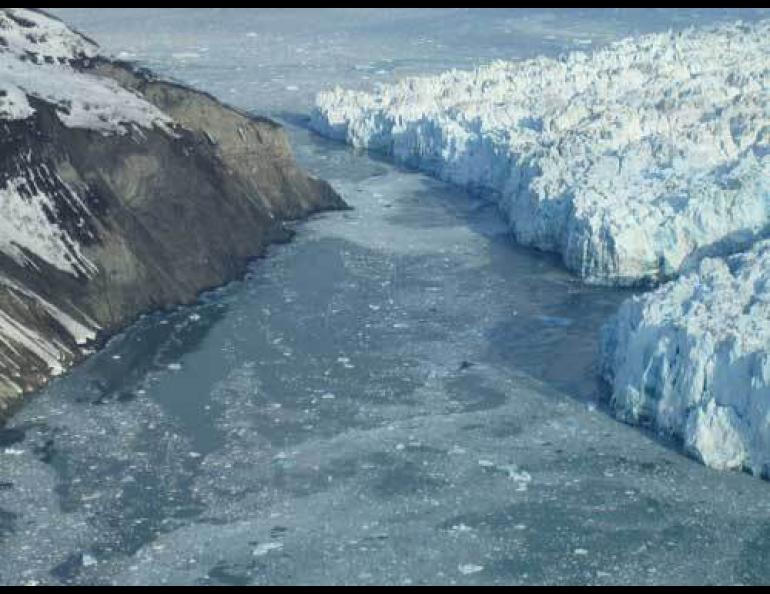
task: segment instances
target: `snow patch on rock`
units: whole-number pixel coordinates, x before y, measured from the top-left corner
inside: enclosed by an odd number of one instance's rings
[[[172,122],[168,116],[138,95],[120,86],[113,80],[84,73],[74,67],[75,62],[95,57],[99,49],[94,43],[68,28],[58,20],[36,11],[24,9],[0,9],[0,120],[19,120],[31,117],[35,111],[28,98],[33,97],[55,105],[60,119],[66,126],[97,130],[104,133],[125,133],[133,126],[148,128],[156,126],[168,129]]]
[[[81,252],[79,244],[72,238],[53,220],[50,214],[56,212],[52,199],[35,186],[34,177],[19,177],[7,180],[4,187],[0,187],[0,212],[4,213],[0,221],[0,252],[4,253],[23,266],[36,266],[36,261],[30,257],[35,256],[58,269],[73,275],[89,275],[95,272],[95,267]]]
[[[577,51],[559,59],[541,58],[515,62],[499,61],[472,71],[453,70],[437,76],[410,78],[363,93],[336,89],[318,95],[311,125],[324,135],[387,154],[400,162],[497,199],[518,242],[562,254],[565,264],[588,282],[625,285],[666,279],[696,264],[705,255],[726,254],[748,246],[764,232],[770,220],[770,69],[766,58],[770,50],[770,20],[751,24],[738,23],[625,39],[592,53]]]
[[[696,270],[645,295],[627,300],[604,330],[602,338],[602,372],[613,387],[612,403],[619,416],[629,422],[646,423],[682,439],[687,450],[707,465],[719,469],[746,469],[766,477],[770,468],[770,241],[762,241],[748,252],[724,258],[705,258]]]

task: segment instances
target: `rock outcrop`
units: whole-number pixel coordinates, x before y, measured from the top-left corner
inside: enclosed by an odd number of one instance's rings
[[[230,108],[205,93],[156,78],[146,71],[99,56],[96,44],[45,13],[23,9],[0,9],[0,322],[0,411],[86,355],[98,342],[126,325],[142,312],[192,300],[201,290],[227,282],[242,273],[248,260],[261,254],[267,244],[289,238],[282,222],[325,209],[345,208],[343,201],[326,182],[309,176],[295,165],[285,134],[275,122]]]

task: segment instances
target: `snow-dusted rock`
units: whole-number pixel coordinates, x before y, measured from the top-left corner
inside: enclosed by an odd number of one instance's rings
[[[98,45],[69,29],[61,22],[44,14],[32,10],[7,8],[0,11],[0,119],[27,119],[35,112],[28,97],[40,99],[55,105],[58,118],[67,126],[100,130],[107,133],[125,133],[131,125],[149,128],[156,126],[168,126],[172,121],[155,106],[108,78],[94,76],[76,68],[76,65],[97,55]]]
[[[237,111],[200,92],[153,77],[150,73],[100,57],[96,44],[46,14],[29,9],[0,9],[0,368],[0,418],[17,396],[37,387],[87,354],[95,342],[119,329],[145,310],[192,300],[200,290],[223,283],[240,273],[248,259],[260,254],[267,243],[287,235],[280,221],[344,204],[326,183],[306,175],[294,164],[286,137],[276,123]]]
[[[602,340],[602,372],[613,388],[612,403],[619,416],[629,422],[650,424],[682,439],[687,449],[707,465],[719,469],[745,469],[766,476],[770,470],[770,241],[763,241],[747,252],[725,258],[705,258],[696,270],[645,295],[627,300],[604,330]]]
[[[371,93],[337,89],[319,94],[311,125],[322,134],[388,154],[400,162],[496,198],[508,218],[516,239],[525,244],[561,253],[567,266],[589,282],[632,284],[669,278],[709,254],[726,254],[751,244],[770,220],[770,20],[748,25],[740,23],[625,39],[593,53],[576,52],[559,59],[540,58],[515,62],[498,62],[467,72],[453,70],[437,76],[406,79],[396,84],[377,86]]]

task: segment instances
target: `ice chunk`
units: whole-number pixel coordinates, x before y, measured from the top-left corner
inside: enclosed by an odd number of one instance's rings
[[[480,572],[484,569],[484,566],[475,564],[462,564],[458,566],[459,572],[464,575],[468,575]]]
[[[265,542],[257,545],[253,551],[253,556],[263,556],[274,550],[279,550],[283,548],[283,544],[279,542]]]

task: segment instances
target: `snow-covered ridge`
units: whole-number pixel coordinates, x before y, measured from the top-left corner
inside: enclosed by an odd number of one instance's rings
[[[59,20],[48,15],[30,9],[4,8],[0,14],[0,47],[22,59],[28,59],[37,64],[46,63],[69,64],[72,60],[93,57],[98,53],[98,46],[92,41],[72,30]]]
[[[73,67],[73,62],[95,57],[99,49],[94,43],[68,28],[58,20],[33,10],[4,8],[0,10],[0,120],[23,120],[35,114],[29,96],[56,105],[58,116],[65,125],[77,128],[95,129],[105,133],[124,133],[134,126],[149,128],[154,126],[167,127],[172,121],[154,106],[137,95],[119,86],[115,81],[81,72]]]
[[[567,266],[589,282],[628,284],[671,277],[711,253],[728,253],[751,244],[766,229],[770,216],[770,20],[752,24],[735,23],[704,29],[651,35],[623,40],[593,53],[574,52],[561,59],[540,58],[516,62],[498,62],[467,72],[453,70],[437,76],[407,79],[363,93],[337,89],[319,94],[311,125],[321,133],[357,146],[385,152],[399,161],[458,184],[496,196],[518,242],[561,253]]]
[[[95,266],[83,255],[78,241],[67,233],[51,216],[57,209],[54,197],[38,186],[35,180],[45,177],[55,179],[61,191],[57,193],[70,203],[70,207],[90,217],[87,205],[55,174],[44,165],[39,165],[39,171],[6,180],[5,187],[0,187],[0,212],[4,213],[0,221],[0,252],[9,256],[22,266],[37,267],[35,257],[68,274],[87,276],[95,272]]]
[[[621,417],[630,422],[648,423],[682,438],[687,449],[709,466],[721,469],[746,468],[756,474],[767,475],[770,470],[770,241],[763,241],[746,253],[729,257],[703,259],[698,269],[641,297],[628,300],[604,330],[602,344],[603,373],[613,386],[613,405]]]
[[[54,18],[33,10],[5,8],[0,10],[0,123],[29,119],[35,114],[30,97],[55,105],[57,117],[68,127],[95,129],[105,133],[122,133],[131,125],[141,126],[166,125],[170,119],[141,97],[123,89],[113,80],[80,72],[73,67],[73,61],[96,57],[98,49],[95,44]],[[82,255],[77,239],[71,236],[57,221],[56,194],[71,205],[84,217],[90,217],[87,206],[45,163],[39,163],[31,154],[18,154],[13,158],[14,168],[0,176],[0,207],[4,215],[0,221],[0,251],[22,265],[35,267],[36,258],[74,276],[92,274],[95,267]],[[5,127],[3,132],[10,134],[10,129]]]

